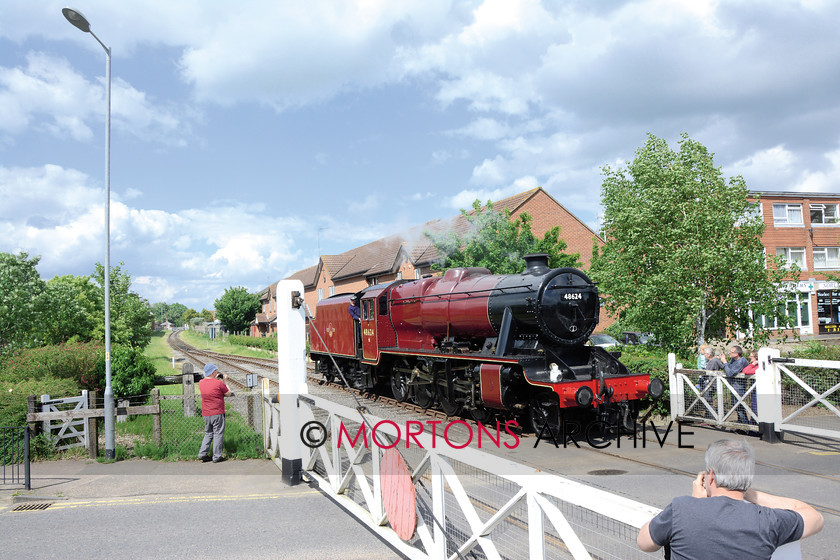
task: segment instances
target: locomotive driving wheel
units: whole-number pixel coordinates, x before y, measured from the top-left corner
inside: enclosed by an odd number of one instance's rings
[[[475,407],[470,409],[470,416],[477,422],[483,424],[489,422],[493,418],[494,414],[491,410],[480,404],[477,404]]]
[[[393,397],[398,402],[405,402],[409,396],[410,391],[408,383],[410,367],[406,360],[399,360],[392,368],[390,378],[390,385]]]
[[[430,384],[417,384],[412,387],[412,395],[414,403],[422,408],[427,409],[434,406],[436,398],[436,392],[433,384],[429,383]]]
[[[447,392],[447,388],[442,385],[437,385],[437,399],[441,409],[449,416],[454,416],[459,415],[463,408],[463,405],[455,400],[454,395],[450,398]]]
[[[420,360],[415,363],[412,375],[418,377],[411,386],[411,398],[415,404],[425,409],[433,407],[436,400],[436,391],[433,383],[420,383],[419,380],[433,379],[432,369],[428,362]]]
[[[529,408],[529,414],[531,426],[537,436],[544,438],[559,440],[560,432],[562,425],[562,417],[557,397],[552,392],[537,396],[533,399]]]

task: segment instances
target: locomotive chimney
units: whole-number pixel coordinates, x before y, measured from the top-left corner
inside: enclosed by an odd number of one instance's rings
[[[526,262],[526,268],[525,273],[537,275],[546,273],[550,270],[548,264],[548,254],[542,253],[530,254],[525,256],[524,258]]]

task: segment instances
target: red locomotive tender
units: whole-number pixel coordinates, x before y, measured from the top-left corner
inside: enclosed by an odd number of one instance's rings
[[[337,377],[336,362],[352,387],[375,391],[388,385],[396,401],[410,400],[424,408],[437,406],[451,416],[466,411],[481,423],[500,413],[506,416],[528,415],[532,428],[538,433],[546,423],[556,434],[562,422],[572,417],[631,427],[639,411],[639,401],[647,395],[659,398],[665,389],[661,381],[646,375],[630,374],[614,353],[585,344],[598,322],[600,305],[597,288],[583,272],[572,268],[549,269],[546,255],[528,255],[526,270],[517,275],[494,275],[484,268],[451,268],[442,276],[371,286],[356,294],[340,294],[319,302],[310,337],[311,355],[322,375],[329,380]],[[360,306],[360,319],[355,321],[349,309],[352,304]]]

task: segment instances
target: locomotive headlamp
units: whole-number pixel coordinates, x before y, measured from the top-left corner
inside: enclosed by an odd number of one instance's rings
[[[661,379],[657,378],[652,378],[648,386],[648,391],[651,397],[657,399],[661,397],[664,393],[664,384]]]
[[[594,396],[592,389],[588,386],[582,386],[575,392],[575,400],[579,407],[586,407],[592,404]]]

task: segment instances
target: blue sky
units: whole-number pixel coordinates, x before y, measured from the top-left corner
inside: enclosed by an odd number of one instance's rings
[[[629,161],[650,131],[675,145],[682,131],[707,145],[726,175],[742,174],[751,190],[840,192],[840,42],[834,25],[840,20],[840,3],[825,1],[668,1],[407,0],[163,1],[75,1],[69,5],[85,14],[98,37],[112,48],[111,260],[132,274],[134,290],[149,300],[211,308],[226,287],[240,285],[254,291],[317,262],[318,252],[335,254],[434,218],[453,216],[476,200],[498,199],[540,185],[593,228],[598,226],[601,168]],[[104,52],[95,39],[71,26],[60,13],[65,2],[0,0],[0,251],[40,254],[40,275],[91,274],[104,255]]]

